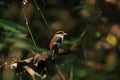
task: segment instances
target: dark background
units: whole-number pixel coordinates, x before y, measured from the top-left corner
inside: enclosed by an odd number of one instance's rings
[[[57,64],[58,65],[62,75],[64,76],[65,80],[120,80],[120,68],[119,70],[120,64],[120,53],[119,55],[120,45],[119,41],[120,37],[120,1],[118,0],[36,0],[39,8],[40,8],[47,22],[48,26],[45,23],[39,12],[36,7],[34,0],[23,0],[28,2],[23,6],[23,4],[22,0],[0,0],[0,19],[5,20],[7,21],[6,26],[0,25],[0,55],[1,63],[2,65],[2,60],[9,60],[8,56],[14,56],[14,54],[13,53],[21,55],[22,54],[21,58],[26,58],[30,56],[30,55],[26,53],[21,49],[28,49],[23,46],[27,45],[20,45],[19,41],[15,41],[17,36],[17,40],[23,41],[26,43],[33,44],[29,32],[27,30],[25,18],[23,14],[25,13],[26,16],[28,21],[28,24],[30,28],[34,38],[37,46],[44,49],[49,50],[49,43],[51,39],[51,31],[53,35],[57,30],[62,30],[68,34],[65,38],[65,39],[60,48],[64,49],[65,50],[65,54],[58,56],[55,61],[56,64],[51,65],[53,64],[47,66],[48,68],[48,73],[49,77],[44,80],[64,80],[60,75],[59,70],[56,69],[55,65]],[[28,36],[23,39],[20,35],[15,33],[11,31],[5,29],[5,27],[10,26],[14,29],[13,25],[17,28],[19,26],[15,25],[16,24],[17,24],[21,25],[24,29],[20,29],[21,33],[22,33]],[[4,76],[2,75],[8,75],[6,74],[5,74],[5,70],[1,68],[1,74],[0,79],[2,80]],[[20,49],[16,50],[16,46],[14,47],[15,43],[19,48],[20,46]],[[26,80],[29,79],[29,74],[26,74]],[[24,7],[25,12],[23,12],[23,7]],[[48,27],[51,29],[49,30],[48,31]],[[32,50],[35,48],[31,48]],[[19,79],[14,78],[17,80]]]

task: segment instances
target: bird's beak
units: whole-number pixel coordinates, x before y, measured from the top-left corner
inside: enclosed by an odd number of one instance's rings
[[[64,33],[64,35],[69,35],[66,33]]]

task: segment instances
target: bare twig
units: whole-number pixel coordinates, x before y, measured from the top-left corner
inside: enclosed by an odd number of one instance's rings
[[[28,73],[32,76],[33,80],[37,80],[35,79],[35,75],[40,77],[41,78],[43,77],[38,73],[33,70],[33,69],[28,66],[24,66],[24,67]]]
[[[88,58],[86,50],[84,44],[83,45],[83,49],[84,47],[83,52],[85,60],[86,61],[88,61]]]
[[[62,79],[62,80],[66,80],[65,77],[60,69],[58,65],[55,65],[56,69],[57,67],[58,72],[60,75]]]
[[[1,69],[3,66],[8,67],[9,66],[7,62],[5,62],[1,65],[0,66]]]
[[[37,49],[37,46],[32,33],[30,28],[29,23],[27,19],[27,15],[26,17],[24,6],[23,7],[23,13],[26,25],[29,32],[32,39],[33,43]]]
[[[82,50],[85,52],[83,52],[85,60],[86,61],[88,61],[87,52],[86,54],[84,43],[82,44],[84,49]],[[86,33],[88,29],[87,27],[82,33],[80,36],[81,39]]]

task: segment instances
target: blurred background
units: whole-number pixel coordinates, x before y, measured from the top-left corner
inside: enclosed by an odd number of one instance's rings
[[[38,52],[42,49],[50,50],[49,49],[49,43],[51,39],[51,35],[54,35],[58,30],[62,30],[68,34],[65,38],[65,39],[60,48],[64,50],[64,51],[63,55],[58,56],[55,60],[55,64],[51,64],[47,65],[48,70],[48,74],[49,76],[44,80],[120,80],[120,68],[119,70],[120,64],[120,28],[120,0],[0,0],[0,64],[2,65],[4,60],[5,61],[10,62],[12,57],[18,57],[22,59],[25,59],[31,56],[26,50],[30,50],[28,49],[34,50]],[[19,80],[17,77],[13,76],[15,73],[13,71],[7,70],[3,68],[0,68],[0,80]],[[26,27],[29,27],[31,31],[34,38],[36,44],[40,49],[36,50],[31,39],[31,35],[27,29],[29,29]],[[25,76],[22,76],[27,80],[31,80],[33,79],[29,79],[29,74]],[[7,76],[10,73],[12,76]],[[7,78],[5,76],[9,77]]]

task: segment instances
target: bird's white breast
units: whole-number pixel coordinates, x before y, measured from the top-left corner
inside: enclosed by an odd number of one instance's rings
[[[64,36],[60,34],[57,34],[56,37],[60,37],[62,40],[63,42]]]

